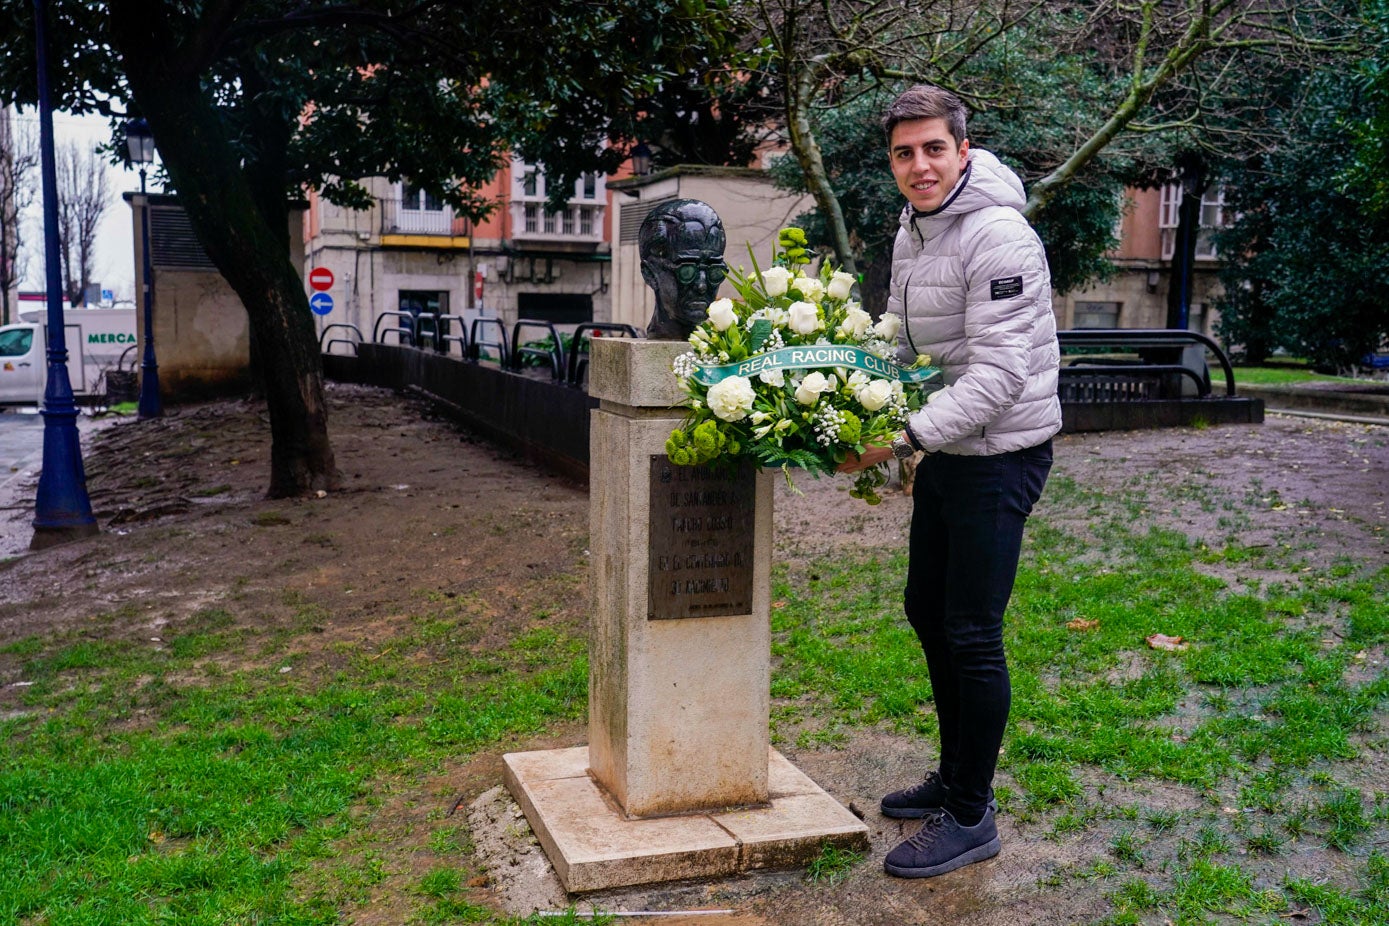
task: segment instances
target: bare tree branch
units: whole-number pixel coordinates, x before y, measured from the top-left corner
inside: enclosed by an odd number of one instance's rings
[[[71,306],[82,305],[87,288],[93,283],[97,230],[110,205],[110,189],[106,164],[96,151],[73,142],[62,147],[58,153],[57,170],[59,229],[64,271],[65,294]]]

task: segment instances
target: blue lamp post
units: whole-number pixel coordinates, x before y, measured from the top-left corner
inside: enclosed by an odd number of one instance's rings
[[[43,464],[36,497],[35,532],[30,549],[38,549],[98,533],[87,491],[76,424],[77,412],[68,371],[63,312],[63,289],[60,262],[54,135],[46,47],[46,10],[44,0],[34,0],[40,123],[40,146],[45,252],[47,319],[47,376],[42,413],[44,420]]]
[[[139,164],[142,206],[141,210],[143,315],[144,343],[137,416],[142,419],[162,417],[162,404],[159,385],[158,367],[155,354],[152,307],[152,279],[149,228],[149,200],[146,190],[146,166],[153,161],[155,148],[153,136],[144,118],[128,121],[125,128],[130,163]]]

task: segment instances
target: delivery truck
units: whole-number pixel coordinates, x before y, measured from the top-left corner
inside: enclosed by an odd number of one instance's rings
[[[106,372],[116,369],[125,355],[128,367],[133,365],[134,351],[126,354],[136,343],[136,309],[132,308],[69,309],[64,312],[65,343],[68,351],[68,372],[75,396],[98,396],[104,393]],[[43,308],[21,309],[18,322],[0,328],[0,405],[25,405],[41,403],[47,379],[47,313]]]

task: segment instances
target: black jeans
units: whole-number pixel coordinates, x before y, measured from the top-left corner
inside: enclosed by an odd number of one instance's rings
[[[928,454],[918,467],[915,479],[905,611],[921,642],[927,661],[941,733],[940,774],[949,791],[946,807],[956,818],[972,822],[984,813],[1009,712],[1011,693],[1002,635],[1003,617],[1015,580],[1024,525],[1045,484],[1052,462],[1051,440],[1028,449],[990,456]]]

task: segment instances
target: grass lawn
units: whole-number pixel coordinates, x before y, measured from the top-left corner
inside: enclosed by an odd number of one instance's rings
[[[1047,490],[1052,510],[1085,509],[1093,536],[1082,538],[1039,515],[1033,522],[1007,628],[1015,693],[998,794],[1005,813],[1042,838],[1061,840],[1103,827],[1112,834],[1105,857],[1086,866],[1038,875],[1050,891],[1098,882],[1109,900],[1106,923],[1286,922],[1309,911],[1327,924],[1389,923],[1389,784],[1383,777],[1389,678],[1382,664],[1389,633],[1389,573],[1378,550],[1352,551],[1330,568],[1308,568],[1294,545],[1209,547],[1135,517],[1133,498],[1097,493],[1059,477]],[[482,618],[478,602],[421,592],[387,641],[343,648],[331,671],[305,671],[288,644],[323,620],[313,606],[294,599],[296,622],[269,637],[246,632],[257,618],[228,606],[205,610],[150,646],[115,645],[100,631],[115,615],[94,614],[84,631],[15,640],[0,651],[23,663],[22,709],[0,715],[0,923],[88,926],[154,924],[335,924],[387,886],[388,870],[373,823],[392,806],[424,804],[420,782],[508,742],[580,720],[586,711],[586,644],[573,630],[529,628],[493,652],[460,658],[453,640]],[[918,734],[934,732],[923,659],[898,611],[905,558],[854,555],[781,565],[774,578],[774,732],[782,739],[831,749],[864,727]],[[474,871],[466,826],[442,807],[419,814],[431,829],[406,883],[388,886],[409,894],[412,923],[533,922],[499,919],[469,890]],[[1106,781],[1178,786],[1204,797],[1194,815],[1142,800],[1107,797]],[[1268,867],[1305,850],[1330,851],[1347,878],[1267,877]],[[854,859],[827,859],[811,876],[829,883],[846,874]],[[1190,642],[1182,651],[1151,650],[1144,638],[1158,631]]]
[[[1314,373],[1310,368],[1301,368],[1289,366],[1251,366],[1235,365],[1234,370],[1236,384],[1267,385],[1290,385],[1308,382],[1336,382],[1364,384],[1368,380]]]
[[[1048,485],[1050,503],[1090,511],[1098,543],[1070,535],[1038,517],[1032,522],[1006,630],[1014,692],[997,793],[1004,813],[1060,839],[1104,826],[1111,833],[1109,856],[1087,866],[1046,875],[1048,887],[1100,880],[1109,890],[1113,911],[1104,923],[1205,923],[1216,917],[1270,923],[1314,909],[1327,924],[1389,923],[1389,781],[1385,777],[1384,707],[1389,701],[1389,674],[1382,664],[1389,631],[1389,569],[1373,549],[1323,570],[1307,568],[1293,546],[1211,548],[1134,516],[1135,499],[1102,496],[1063,478]],[[836,559],[780,573],[774,593],[775,719],[780,736],[806,746],[844,742],[854,727],[879,724],[906,733],[935,734],[935,714],[921,708],[931,691],[915,636],[899,615],[905,556],[884,559]],[[1350,884],[1293,876],[1269,885],[1265,862],[1327,848],[1357,874]],[[1196,815],[1105,795],[1105,782],[1172,783],[1207,796]],[[1150,649],[1144,639],[1155,632],[1184,639],[1180,651]],[[1221,570],[1243,576],[1235,583],[1211,575]],[[1180,823],[1181,838],[1162,838]]]

